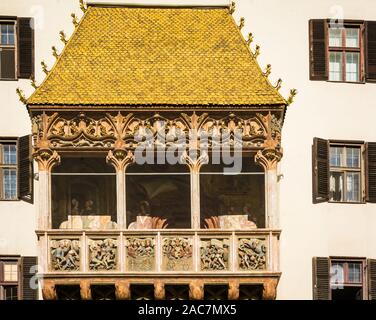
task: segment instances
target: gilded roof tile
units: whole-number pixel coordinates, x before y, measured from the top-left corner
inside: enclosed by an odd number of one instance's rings
[[[254,59],[227,8],[142,8],[120,7],[89,7],[78,27],[55,65],[43,83],[28,100],[29,105],[148,105],[284,105],[285,101],[276,89],[272,87]]]

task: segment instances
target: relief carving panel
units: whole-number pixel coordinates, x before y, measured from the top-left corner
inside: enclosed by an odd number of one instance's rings
[[[54,271],[80,271],[80,240],[64,239],[56,239],[50,241],[50,251],[51,263],[50,268]]]
[[[200,249],[201,271],[224,271],[229,270],[229,239],[201,239]]]
[[[192,270],[193,266],[192,253],[192,238],[176,237],[169,237],[163,239],[163,246],[162,269],[165,271],[187,271]]]
[[[126,239],[127,265],[127,271],[151,271],[155,270],[155,238],[151,237],[145,237],[141,238],[135,237]]]
[[[89,239],[89,269],[93,271],[100,271],[117,270],[117,254],[118,256],[117,240],[112,238],[108,238],[104,239]]]
[[[239,239],[238,251],[239,265],[239,269],[243,271],[250,270],[266,270],[266,252],[267,254],[266,239],[248,238]]]

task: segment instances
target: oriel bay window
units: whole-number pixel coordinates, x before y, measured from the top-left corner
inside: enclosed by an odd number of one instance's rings
[[[127,228],[132,229],[159,228],[191,228],[191,201],[190,178],[190,172],[188,166],[184,164],[177,164],[173,165],[167,164],[149,164],[139,165],[136,163],[127,168],[126,175],[126,186]]]
[[[56,167],[53,171],[51,179],[52,197],[52,228],[94,229],[115,229],[117,218],[116,211],[116,176],[113,167],[106,165],[105,156],[99,157],[66,157],[62,156],[61,165]]]
[[[332,202],[353,203],[376,202],[376,189],[375,185],[376,179],[376,143],[372,142],[342,141],[326,140],[318,138],[314,138],[312,150],[313,162],[313,202],[315,203],[328,201]]]

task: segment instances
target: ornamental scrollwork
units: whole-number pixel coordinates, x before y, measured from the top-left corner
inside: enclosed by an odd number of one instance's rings
[[[200,252],[201,268],[202,271],[223,271],[229,269],[229,239],[210,239],[206,240],[201,240]]]
[[[115,270],[117,267],[117,250],[118,252],[117,243],[117,239],[107,238],[105,239],[94,239],[96,240],[90,239],[89,242],[89,269],[95,271],[100,271]]]
[[[239,240],[238,252],[239,260],[239,268],[242,270],[266,270],[266,255],[267,249],[266,244],[264,239],[249,239],[244,238]]]
[[[62,239],[58,240],[51,240],[50,244],[51,266],[52,271],[78,271],[80,268],[80,240]]]
[[[150,271],[154,270],[155,266],[155,239],[151,237],[141,238],[134,237],[126,240],[127,254],[127,263],[129,271]]]
[[[187,271],[192,269],[192,238],[174,237],[170,238],[164,238],[163,243],[163,262],[164,268],[168,271]]]
[[[270,136],[270,127],[272,127],[273,136],[276,140],[280,134],[281,121],[271,115],[257,114],[242,114],[238,115],[233,113],[213,115],[206,113],[197,114],[193,112],[192,114],[184,113],[168,115],[156,113],[152,116],[141,113],[129,113],[123,114],[119,112],[115,114],[107,113],[100,116],[95,116],[91,113],[81,112],[73,116],[63,113],[44,114],[35,115],[32,119],[32,124],[35,149],[54,149],[85,148],[104,148],[110,150],[134,150],[137,146],[151,144],[155,147],[160,146],[165,147],[181,145],[191,149],[196,149],[200,146],[206,146],[210,148],[220,146],[235,146],[240,145],[244,148],[262,147],[265,140]]]

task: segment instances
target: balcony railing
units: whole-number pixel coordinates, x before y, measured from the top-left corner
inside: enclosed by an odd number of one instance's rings
[[[59,230],[37,231],[40,247],[41,268],[40,273],[47,274],[109,274],[135,274],[139,273],[178,274],[221,274],[266,273],[279,271],[279,230],[262,229],[246,230],[221,230],[217,229],[193,230],[163,229],[159,230],[117,230],[105,231]]]

